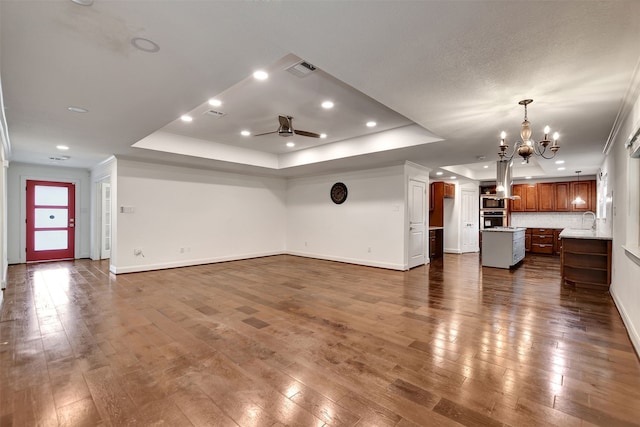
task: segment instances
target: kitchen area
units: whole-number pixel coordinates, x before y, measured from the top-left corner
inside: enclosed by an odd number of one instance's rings
[[[604,195],[598,199],[598,183],[595,176],[571,178],[556,179],[530,180],[512,183],[510,161],[497,161],[497,181],[480,184],[480,236],[483,267],[506,268],[515,268],[530,254],[560,258],[563,283],[592,287],[608,287],[611,282],[611,245],[612,233],[606,221],[606,208],[612,204]]]

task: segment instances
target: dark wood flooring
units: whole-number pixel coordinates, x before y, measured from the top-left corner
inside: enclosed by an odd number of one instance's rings
[[[400,272],[290,256],[282,256],[117,276],[109,275],[107,262],[78,261],[11,266],[0,309],[0,426],[166,425],[171,426],[437,426],[444,425],[495,426],[623,426],[640,425],[640,365],[618,313],[607,290],[590,290],[561,285],[558,258],[529,256],[515,271],[479,267],[478,254],[448,255],[428,266]]]

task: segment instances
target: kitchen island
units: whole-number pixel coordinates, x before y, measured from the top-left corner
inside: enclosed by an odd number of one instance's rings
[[[482,266],[508,269],[514,266],[522,260],[525,256],[525,234],[526,228],[520,227],[495,227],[482,230]]]
[[[559,236],[562,241],[561,260],[561,274],[563,283],[574,284],[580,284],[601,287],[608,287],[611,282],[611,266],[612,238],[611,233],[588,229],[564,229]]]

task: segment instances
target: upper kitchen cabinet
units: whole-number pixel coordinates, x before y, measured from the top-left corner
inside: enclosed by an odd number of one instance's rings
[[[444,198],[455,198],[455,184],[451,183],[444,183]]]
[[[555,211],[562,212],[566,212],[571,211],[571,182],[558,182],[553,184],[554,188],[554,199]]]
[[[555,186],[555,183],[538,183],[537,186],[538,211],[545,212],[551,212],[555,211],[555,194],[554,190]]]
[[[518,199],[512,199],[510,202],[510,210],[513,212],[534,212],[538,210],[537,189],[535,184],[516,184],[512,186],[512,195],[521,197]]]
[[[586,203],[578,203],[574,204],[570,202],[571,206],[571,211],[576,212],[580,212],[593,211],[595,208],[595,200],[596,198],[594,194],[595,190],[595,181],[576,181],[571,183],[571,201],[574,201],[578,196]]]

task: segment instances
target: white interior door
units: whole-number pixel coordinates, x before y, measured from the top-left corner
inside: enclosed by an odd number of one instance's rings
[[[409,182],[408,201],[409,219],[409,269],[426,263],[426,182],[410,179]]]
[[[110,258],[111,238],[111,192],[110,183],[101,183],[101,242],[100,259],[105,259]]]
[[[475,191],[467,189],[462,189],[462,252],[475,252],[479,250],[478,240],[479,226],[479,222],[478,218],[479,214],[478,202],[479,194]]]

